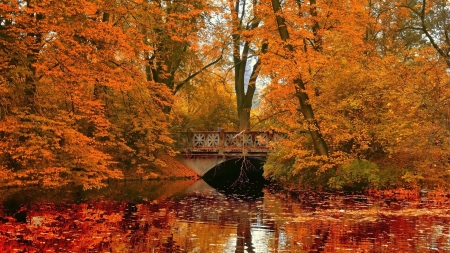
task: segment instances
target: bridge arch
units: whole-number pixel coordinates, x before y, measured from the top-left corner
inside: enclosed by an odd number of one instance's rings
[[[238,161],[242,159],[246,159],[252,163],[258,161],[261,163],[265,162],[265,157],[227,157],[221,156],[199,157],[192,157],[180,156],[178,160],[181,162],[198,175],[202,177],[207,173],[214,168],[220,167],[221,164],[224,164],[230,161]]]

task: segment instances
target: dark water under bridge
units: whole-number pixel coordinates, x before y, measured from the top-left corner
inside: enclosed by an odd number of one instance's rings
[[[211,169],[224,162],[233,159],[246,158],[264,161],[269,153],[272,151],[271,143],[276,142],[285,136],[283,133],[279,133],[272,130],[266,131],[223,131],[203,131],[183,132],[179,137],[179,144],[181,147],[181,153],[179,157],[180,161],[200,176],[202,176]]]

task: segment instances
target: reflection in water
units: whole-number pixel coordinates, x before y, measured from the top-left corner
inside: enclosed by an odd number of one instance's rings
[[[393,202],[388,204],[384,201],[361,196],[345,196],[307,192],[294,195],[264,187],[259,197],[246,198],[219,192],[201,180],[194,184],[185,181],[117,183],[106,189],[79,193],[77,189],[66,189],[59,191],[32,191],[3,194],[3,207],[0,211],[0,252],[196,252],[450,252],[450,209],[447,198]]]
[[[263,197],[263,193],[262,189],[267,182],[263,176],[263,162],[257,159],[247,158],[241,158],[239,159],[232,159],[222,163],[209,171],[203,176],[204,181],[220,192],[232,196],[246,199]]]

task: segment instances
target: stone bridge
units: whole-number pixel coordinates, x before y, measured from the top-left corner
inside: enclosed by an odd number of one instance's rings
[[[225,131],[206,131],[182,132],[178,142],[181,147],[181,153],[179,157],[180,161],[200,176],[202,176],[208,171],[214,167],[228,160],[245,157],[254,159],[265,160],[268,154],[272,149],[269,143],[275,142],[286,135],[271,130],[267,131]]]

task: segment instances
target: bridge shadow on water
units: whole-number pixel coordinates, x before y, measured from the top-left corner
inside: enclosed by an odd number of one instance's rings
[[[237,158],[228,160],[218,165],[207,172],[202,178],[206,183],[220,192],[227,195],[239,198],[252,199],[258,198],[263,196],[263,188],[268,182],[263,176],[263,166],[264,162],[260,160],[252,158]]]

